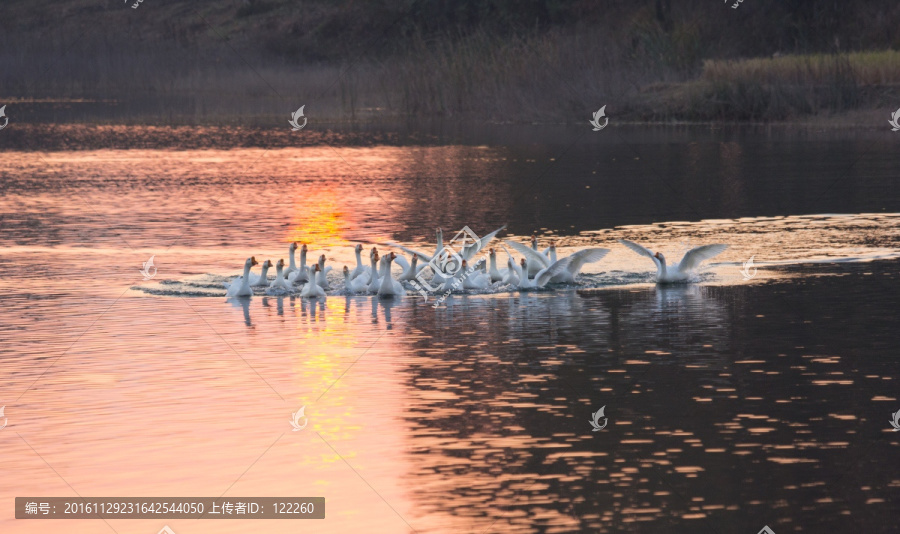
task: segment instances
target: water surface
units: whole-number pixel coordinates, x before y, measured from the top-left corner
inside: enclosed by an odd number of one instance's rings
[[[758,532],[766,523],[776,532],[892,532],[900,478],[893,459],[900,441],[887,422],[897,405],[897,299],[900,205],[896,176],[898,157],[885,136],[807,132],[684,130],[611,128],[599,135],[562,127],[556,129],[351,146],[331,141],[296,147],[6,150],[0,172],[0,289],[0,401],[9,424],[0,433],[7,469],[0,482],[2,532],[157,532],[163,524],[188,533],[295,532],[301,527],[323,532]],[[438,309],[415,294],[391,301],[333,293],[321,302],[265,296],[226,300],[220,283],[238,273],[245,258],[286,259],[290,241],[308,243],[311,257],[324,253],[336,270],[353,263],[352,246],[396,241],[427,249],[437,226],[451,234],[465,225],[482,234],[508,223],[505,239],[555,241],[563,254],[587,246],[611,248],[608,257],[587,267],[581,285],[538,292],[498,291],[452,296]],[[96,520],[41,522],[12,519],[15,496],[222,496],[325,496],[328,518],[314,522]],[[656,287],[650,262],[616,243],[629,238],[676,259],[687,247],[718,242],[732,245],[687,286]],[[309,427],[293,433],[288,420],[304,405]],[[604,405],[607,427],[592,433],[590,415]],[[159,271],[145,282],[138,269],[152,254]],[[740,270],[752,255],[758,272],[748,281]]]

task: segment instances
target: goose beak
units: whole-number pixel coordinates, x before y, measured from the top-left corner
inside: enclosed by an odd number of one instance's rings
[[[254,266],[258,265],[258,263],[255,257],[251,257],[251,265]]]

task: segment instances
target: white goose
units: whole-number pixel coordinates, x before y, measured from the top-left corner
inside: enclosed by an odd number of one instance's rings
[[[411,259],[411,263],[407,262],[405,258],[401,256],[396,256],[395,260],[402,269],[402,273],[398,278],[399,281],[413,281],[417,276],[426,266],[419,267],[417,264],[419,256],[413,255]]]
[[[307,298],[313,298],[326,297],[325,291],[320,285],[320,281],[322,277],[320,269],[318,264],[314,264],[313,274],[310,275],[310,281],[304,285],[299,296]]]
[[[506,273],[501,281],[501,285],[505,285],[518,286],[520,281],[519,278],[519,271],[517,270],[513,258],[508,258]]]
[[[627,240],[622,239],[618,241],[638,254],[651,258],[657,266],[657,284],[687,282],[691,280],[694,272],[703,261],[710,259],[727,249],[729,245],[721,244],[715,244],[696,247],[685,253],[681,261],[671,265],[667,265],[664,255],[658,252],[654,253],[642,246]]]
[[[246,260],[244,265],[243,274],[229,283],[222,283],[226,289],[226,297],[239,297],[252,296],[252,290],[250,286],[249,274],[252,266],[259,265],[254,256]]]
[[[355,269],[350,273],[350,278],[355,279],[366,271],[366,267],[362,263],[361,256],[361,252],[363,248],[362,244],[358,244],[354,247],[357,265]]]
[[[470,273],[468,267],[468,262],[464,259],[462,262],[462,271],[466,274],[462,284],[462,288],[469,290],[482,290],[491,286],[491,278],[477,266]]]
[[[521,266],[515,266],[519,280],[517,286],[520,289],[534,289],[543,288],[552,278],[549,267],[542,268],[533,279],[529,279],[526,273],[528,269],[526,260],[522,257],[521,262]]]
[[[284,278],[284,260],[280,258],[276,265],[276,278],[271,282],[265,292],[270,295],[284,295],[290,293],[292,289],[292,286],[290,282]]]
[[[383,267],[383,273],[377,295],[381,298],[390,298],[396,296],[405,296],[405,291],[401,283],[393,279],[391,272],[391,263],[396,258],[396,254],[392,252],[382,259]]]
[[[490,266],[489,270],[491,282],[498,282],[502,281],[505,277],[505,272],[498,270],[497,266],[495,249],[491,248],[489,251],[489,260]]]
[[[351,273],[348,267],[344,265],[343,271],[344,275],[345,289],[348,294],[356,294],[364,292],[367,290],[367,280],[362,275],[352,279]]]
[[[258,276],[250,272],[250,282],[251,286],[256,287],[266,287],[268,284],[267,274],[268,270],[272,265],[271,261],[267,259],[262,264],[261,268],[261,272]]]
[[[371,264],[369,282],[368,280],[367,290],[372,293],[377,293],[379,288],[380,280],[379,264],[378,264],[380,257],[376,249],[374,247],[370,253],[370,258]]]
[[[575,278],[585,264],[601,260],[610,250],[599,248],[586,248],[578,251],[562,259],[557,259],[555,244],[551,244],[543,253],[536,250],[536,240],[533,236],[533,244],[531,248],[513,241],[504,241],[527,258],[527,271],[530,275],[533,271],[536,276],[538,272],[544,269],[552,269],[550,283],[575,283]]]
[[[308,272],[306,268],[306,257],[308,248],[306,244],[300,245],[300,259],[299,266],[295,263],[294,256],[294,252],[298,247],[296,243],[292,243],[291,249],[289,251],[289,267],[286,271],[286,277],[292,284],[297,285],[308,282],[309,278]]]
[[[331,289],[327,279],[327,275],[333,268],[329,266],[327,267],[325,266],[326,258],[324,254],[319,256],[318,262],[319,272],[321,272],[321,278],[317,277],[317,282],[322,288],[327,290]],[[321,282],[318,281],[321,279]]]

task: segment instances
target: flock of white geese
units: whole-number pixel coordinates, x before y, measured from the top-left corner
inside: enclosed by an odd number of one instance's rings
[[[270,260],[263,261],[260,274],[251,272],[252,267],[259,265],[254,255],[245,261],[242,275],[224,284],[227,297],[250,297],[255,288],[264,288],[267,295],[293,295],[313,299],[326,297],[326,291],[336,290],[348,295],[373,294],[383,298],[405,296],[408,287],[424,294],[426,290],[448,294],[454,291],[499,289],[524,290],[542,288],[550,284],[576,284],[576,278],[585,264],[600,261],[610,250],[605,248],[586,248],[558,259],[555,244],[539,251],[536,236],[531,237],[531,246],[508,240],[501,241],[523,256],[517,264],[505,245],[499,245],[507,254],[506,267],[499,268],[495,248],[489,248],[487,258],[481,257],[470,266],[478,253],[486,248],[505,226],[457,250],[444,247],[442,229],[437,230],[437,242],[434,252],[428,253],[392,243],[385,244],[411,254],[411,261],[393,252],[380,256],[376,246],[369,253],[369,265],[364,265],[362,257],[363,245],[357,244],[355,248],[356,265],[352,270],[344,265],[342,287],[333,286],[327,277],[332,268],[326,265],[325,254],[320,255],[317,262],[307,265],[308,245],[289,244],[289,265],[280,258],[275,265],[275,277],[270,281],[269,271],[273,265]],[[722,253],[729,245],[713,244],[696,247],[686,252],[680,262],[668,265],[664,255],[627,240],[618,241],[638,254],[650,258],[657,268],[656,280],[659,284],[689,282],[702,262]],[[395,262],[402,272],[395,277],[392,269]],[[295,258],[295,252],[300,249],[299,262]]]

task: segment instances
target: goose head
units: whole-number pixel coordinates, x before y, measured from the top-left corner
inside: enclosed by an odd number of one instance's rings
[[[268,259],[264,261],[262,265],[262,269],[267,269],[271,267],[272,266],[272,262]]]
[[[492,258],[496,258],[495,250],[492,248],[490,248],[489,251],[489,256]]]
[[[356,254],[359,255],[361,252],[363,248],[362,244],[357,244],[354,249]]]
[[[284,265],[284,261],[283,259],[279,259],[276,265],[276,269],[278,273],[281,273],[283,269]]]
[[[319,269],[324,269],[326,258],[324,254],[321,254],[318,260],[318,266],[321,268]]]
[[[343,272],[345,280],[349,280],[350,276],[350,273],[349,268],[345,265],[343,268]]]
[[[460,271],[463,272],[467,271],[468,267],[468,264],[466,260],[464,258],[461,263],[461,267]]]
[[[259,264],[255,258],[255,256],[252,256],[248,261],[250,262],[250,266],[255,266]]]
[[[415,255],[412,256],[411,263],[411,264],[414,269],[417,264],[418,260],[418,255],[413,254]]]
[[[662,253],[658,252],[654,254],[654,257],[661,261],[665,262],[665,257]]]
[[[531,239],[531,244],[533,249],[536,250],[537,250],[538,246],[537,245],[537,239],[535,234],[532,234]]]
[[[289,251],[292,252],[293,252],[297,250],[298,246],[297,242],[293,242],[290,244]]]
[[[527,269],[526,259],[525,258],[521,258],[520,263],[522,269]]]

